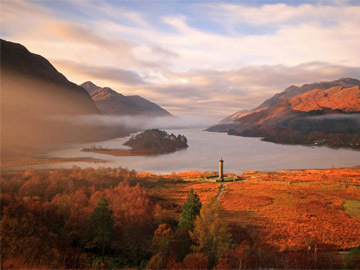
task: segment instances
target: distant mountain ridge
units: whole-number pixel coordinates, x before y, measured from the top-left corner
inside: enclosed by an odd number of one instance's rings
[[[295,86],[291,86],[267,100],[257,107],[248,111],[240,111],[233,114],[220,121],[217,125],[210,127],[208,131],[226,132],[233,135],[263,137],[265,140],[283,143],[294,143],[311,144],[322,138],[322,141],[325,137],[332,140],[331,146],[342,146],[356,148],[360,145],[360,121],[356,120],[360,117],[360,80],[349,78],[344,78],[335,81],[307,84],[300,87]],[[321,117],[319,116],[337,115],[337,118]]]
[[[89,93],[101,112],[105,114],[114,115],[144,115],[153,117],[172,116],[171,114],[162,108],[158,105],[148,100],[137,95],[129,96],[125,96],[119,93],[108,87],[100,87],[96,85],[90,81],[87,81],[80,85]]]

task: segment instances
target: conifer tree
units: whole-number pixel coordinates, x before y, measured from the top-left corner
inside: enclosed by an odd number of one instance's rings
[[[105,247],[111,243],[111,235],[113,230],[114,222],[112,215],[112,211],[108,207],[108,202],[103,196],[99,201],[97,206],[94,211],[91,217],[90,224],[91,222],[91,227],[95,235],[97,242],[100,243],[101,247],[102,262],[104,263]]]
[[[194,244],[191,248],[196,252],[202,253],[208,256],[211,267],[215,264],[218,258],[224,255],[229,248],[231,244],[232,240],[232,236],[228,225],[226,220],[222,217],[221,212],[220,206],[216,200],[215,201],[211,201],[204,205],[204,206],[201,210],[200,215],[196,217],[193,231],[190,231],[190,236]]]
[[[188,194],[188,195],[187,199],[183,205],[180,220],[178,225],[178,229],[180,230],[185,229],[188,231],[192,229],[193,228],[193,224],[197,216],[200,214],[201,204],[199,196],[195,193],[193,189],[191,189]]]

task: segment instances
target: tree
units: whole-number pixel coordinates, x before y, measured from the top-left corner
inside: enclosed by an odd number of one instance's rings
[[[164,269],[163,264],[164,266],[164,261],[162,255],[163,254],[158,253],[151,257],[151,258],[149,262],[146,267],[146,269]]]
[[[96,241],[101,244],[101,248],[102,262],[104,262],[105,247],[109,245],[111,241],[111,235],[113,230],[114,222],[112,215],[112,211],[108,207],[108,201],[103,197],[99,200],[98,205],[95,209],[90,221],[92,230],[95,233]]]
[[[156,230],[155,229],[154,236],[152,242],[151,249],[161,254],[166,256],[168,253],[169,246],[169,242],[172,240],[173,234],[170,227],[166,224],[160,224]]]
[[[177,230],[174,236],[174,240],[171,244],[170,250],[176,254],[178,260],[183,260],[185,256],[189,253],[191,244],[191,240],[189,232],[193,228],[196,217],[200,214],[201,204],[199,196],[195,193],[193,189],[190,189],[187,199],[184,203],[182,207],[182,211]]]
[[[190,232],[190,236],[194,243],[195,243],[192,247],[193,251],[202,253],[208,256],[210,265],[212,266],[216,263],[217,259],[225,254],[229,248],[232,241],[232,238],[230,230],[226,221],[221,214],[221,208],[216,200],[207,203],[201,210],[200,215],[196,219],[194,224],[194,228],[192,232]]]
[[[193,228],[193,224],[195,220],[196,216],[200,215],[201,204],[199,196],[195,193],[193,189],[190,189],[187,199],[183,205],[180,220],[178,226],[179,230],[183,229],[190,230]]]
[[[360,246],[357,247],[352,249],[351,249],[348,255],[346,256],[345,261],[345,269],[360,269]]]

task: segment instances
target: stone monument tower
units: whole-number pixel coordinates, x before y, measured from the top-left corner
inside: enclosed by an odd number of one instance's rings
[[[224,162],[222,158],[219,160],[219,179],[222,181],[224,181],[223,168],[223,162]]]

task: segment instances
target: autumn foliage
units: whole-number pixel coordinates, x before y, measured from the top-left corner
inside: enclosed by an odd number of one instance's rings
[[[360,245],[360,222],[357,209],[360,198],[360,169],[343,169],[264,172],[244,172],[242,181],[225,183],[225,187],[220,197],[216,199],[221,183],[212,182],[206,178],[212,173],[189,172],[167,175],[140,173],[120,168],[81,169],[75,166],[71,169],[12,171],[4,171],[1,176],[1,256],[2,268],[101,268],[101,255],[104,247],[104,268],[190,269],[209,269],[298,268],[327,268],[352,267],[359,262],[358,249],[344,255],[338,250],[349,250]],[[199,207],[186,228],[179,228],[180,218],[187,207],[183,207],[190,193]],[[108,214],[109,227],[93,227],[98,224],[96,210],[102,200],[106,200],[104,211]],[[109,240],[102,245],[101,236]]]

